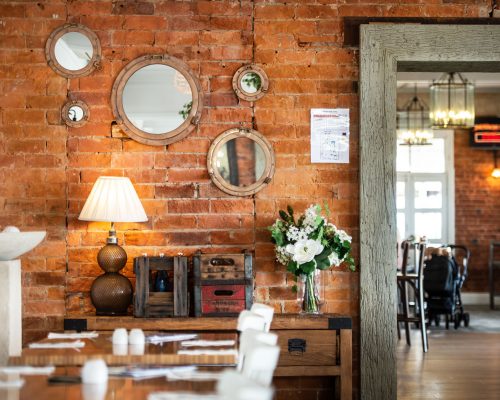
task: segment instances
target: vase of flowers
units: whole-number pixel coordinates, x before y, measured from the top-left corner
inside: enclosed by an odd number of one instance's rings
[[[297,220],[292,207],[288,206],[287,211],[281,210],[279,213],[280,217],[273,225],[269,227],[275,247],[277,261],[286,266],[288,271],[292,273],[297,283],[293,288],[298,294],[298,300],[303,313],[320,313],[320,308],[322,301],[320,282],[320,271],[345,263],[354,272],[354,260],[351,254],[351,243],[352,239],[348,234],[331,223],[322,214],[323,208],[319,205],[311,205]],[[329,217],[329,208],[325,205],[325,214]]]

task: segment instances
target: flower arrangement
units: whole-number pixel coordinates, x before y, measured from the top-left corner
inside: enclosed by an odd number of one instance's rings
[[[351,254],[351,243],[352,239],[348,234],[331,223],[322,215],[322,206],[315,204],[306,209],[305,213],[296,220],[292,206],[288,206],[287,211],[279,210],[280,217],[269,229],[272,235],[272,240],[275,244],[275,249],[277,261],[285,266],[297,278],[302,276],[305,280],[305,289],[304,302],[310,303],[303,306],[308,312],[318,312],[318,306],[319,300],[315,294],[314,281],[314,274],[316,270],[325,270],[331,267],[346,263],[353,272],[355,268],[354,260]],[[326,216],[330,214],[327,204],[324,205]]]

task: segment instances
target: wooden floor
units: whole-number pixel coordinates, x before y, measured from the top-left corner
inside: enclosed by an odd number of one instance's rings
[[[407,346],[404,339],[399,341],[397,353],[398,363],[398,400],[436,399],[445,400],[500,400],[500,333],[488,333],[466,332],[462,329],[455,330],[451,328],[448,332],[443,329],[431,331],[429,335],[429,352],[423,355],[420,337],[415,329],[412,333],[412,347]]]

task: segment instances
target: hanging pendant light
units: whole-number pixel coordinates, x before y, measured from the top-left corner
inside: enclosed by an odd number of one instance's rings
[[[470,128],[474,126],[474,119],[475,115],[474,104],[474,85],[467,80],[459,73],[452,72],[444,74],[430,86],[431,108],[430,117],[433,129]]]
[[[417,96],[417,86],[415,83],[414,95],[397,113],[397,125],[398,137],[402,141],[401,145],[430,145],[429,140],[433,138],[432,130],[430,129],[429,116],[429,109],[425,103]]]

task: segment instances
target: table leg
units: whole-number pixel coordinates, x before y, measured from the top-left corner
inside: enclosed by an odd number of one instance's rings
[[[341,400],[352,400],[352,330],[348,329],[340,329],[340,365],[341,369],[340,382],[340,396]]]

